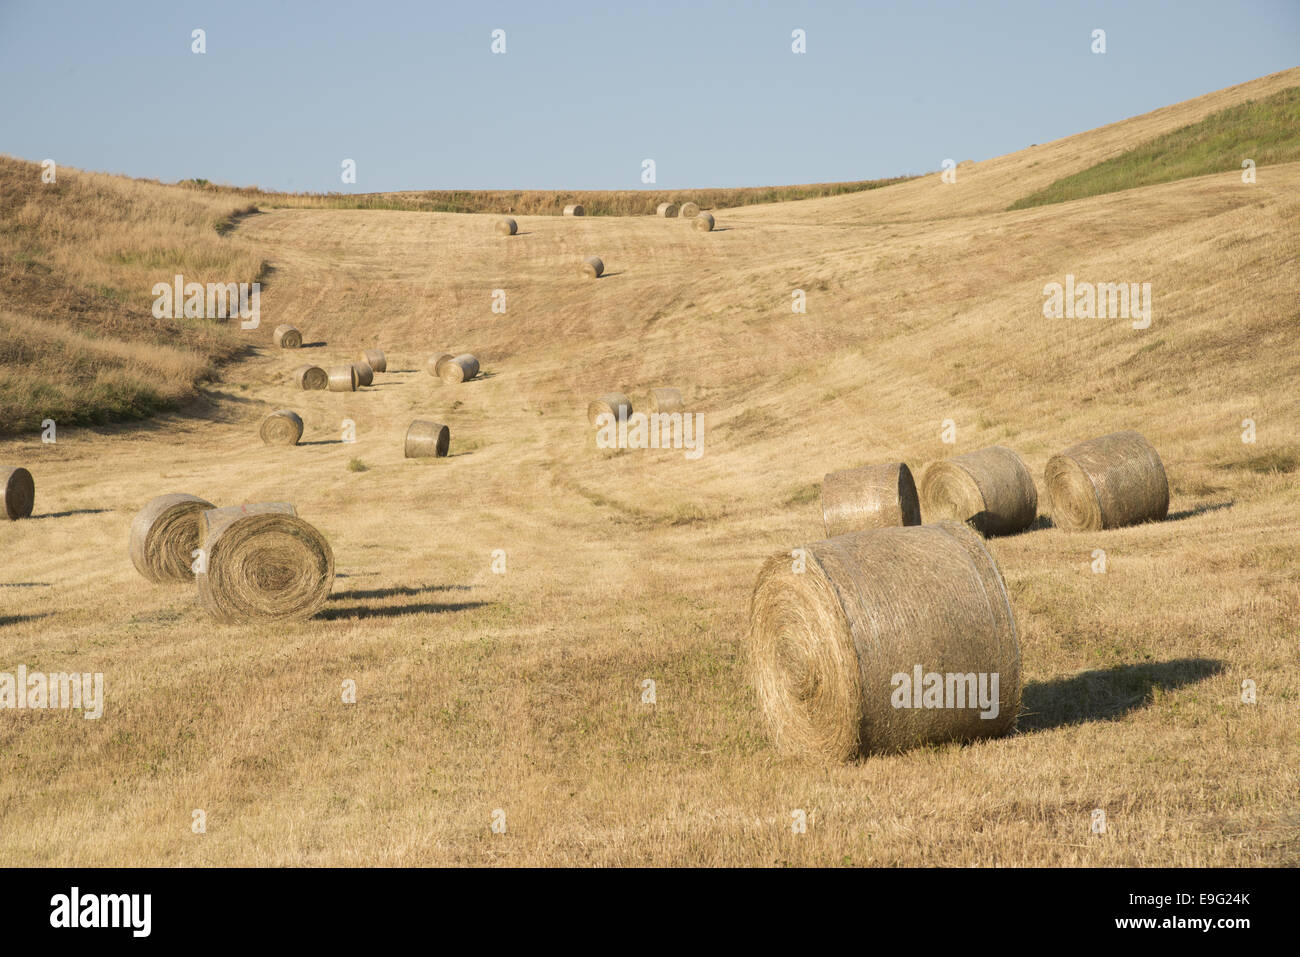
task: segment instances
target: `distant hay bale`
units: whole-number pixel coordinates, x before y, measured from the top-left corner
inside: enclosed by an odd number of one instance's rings
[[[693,220],[693,224],[694,228],[700,231],[712,231],[715,225],[715,220],[711,213],[707,212],[700,212]]]
[[[1053,456],[1046,465],[1045,480],[1053,524],[1068,531],[1101,530],[1150,521],[1161,521],[1168,515],[1169,491],[1167,476],[1158,453],[1140,433],[1131,430],[1118,432],[1081,442]]]
[[[1034,522],[1037,515],[1037,490],[1032,476],[1018,455],[1005,447],[994,446],[930,464],[922,476],[920,494],[922,513],[927,524],[946,519],[966,522],[984,535],[1005,535],[1022,531]]]
[[[322,368],[309,364],[304,364],[293,371],[292,379],[302,390],[326,390],[329,385],[329,374]]]
[[[445,353],[435,357],[430,357],[427,361],[426,366],[426,370],[431,376],[440,377],[440,371],[443,363],[454,358],[452,354]]]
[[[449,429],[446,425],[431,420],[417,419],[412,421],[406,434],[404,452],[405,458],[434,457],[445,457],[448,453],[450,436]]]
[[[34,481],[30,472],[23,467],[13,467],[9,468],[0,468],[0,486],[3,490],[4,513],[8,520],[16,520],[30,516],[34,505]]]
[[[372,367],[366,362],[357,362],[352,364],[357,376],[357,381],[358,387],[365,387],[369,386],[373,383],[374,371]]]
[[[518,227],[516,220],[507,216],[496,221],[495,228],[498,233],[504,236],[512,236],[517,233]]]
[[[137,513],[132,522],[129,538],[129,554],[132,562],[141,575],[155,583],[193,581],[194,552],[201,544],[201,517],[203,512],[217,507],[211,503],[192,495],[181,493],[170,493],[153,498]]]
[[[887,463],[834,472],[825,475],[821,488],[821,500],[827,537],[831,537],[875,527],[921,525],[918,495],[911,471],[905,463]]]
[[[692,219],[700,213],[700,207],[695,203],[689,201],[680,205],[678,214],[680,218],[687,219]]]
[[[1013,615],[1000,571],[980,537],[965,525],[946,521],[935,525],[875,528],[804,545],[802,560],[783,550],[763,564],[751,600],[749,662],[758,699],[778,747],[842,760],[871,753],[899,751],[915,745],[998,736],[1014,728],[1021,702],[1020,654]],[[938,697],[907,694],[920,668],[922,691],[939,686]],[[981,675],[988,708],[979,707]]]
[[[593,425],[597,424],[597,418],[604,413],[614,416],[616,422],[628,419],[633,414],[631,399],[623,393],[608,393],[589,403],[588,410],[589,422]]]
[[[664,202],[657,205],[657,216],[664,218],[676,218],[679,213],[679,209],[678,205],[670,202]]]
[[[649,399],[649,406],[652,413],[670,414],[676,412],[684,411],[684,400],[682,394],[678,389],[669,387],[651,388]]]
[[[590,278],[598,278],[603,275],[605,269],[603,262],[599,257],[593,256],[589,256],[584,259],[581,267],[583,274]]]
[[[333,367],[328,370],[328,387],[329,391],[341,392],[356,391],[358,384],[357,372],[354,365]]]
[[[361,360],[365,362],[372,368],[374,372],[386,372],[387,367],[385,354],[381,349],[375,348],[373,349],[366,349],[362,351]]]
[[[328,543],[318,530],[297,516],[290,503],[264,503],[208,510],[202,513],[202,569],[196,575],[200,600],[213,617],[224,622],[273,621],[311,618],[319,611],[327,599],[334,579],[334,556]]]
[[[274,345],[282,349],[295,349],[301,347],[303,341],[301,333],[295,326],[283,324],[276,327],[273,334]]]
[[[442,361],[436,366],[436,372],[442,381],[452,384],[466,382],[475,378],[480,373],[480,364],[476,357],[471,354],[463,354],[453,358],[449,358]]]
[[[304,431],[304,423],[300,416],[291,410],[281,409],[273,412],[264,417],[260,425],[259,434],[264,444],[271,445],[290,446],[297,445]]]
[[[585,216],[585,207],[581,204],[569,204],[564,209],[564,216]]]

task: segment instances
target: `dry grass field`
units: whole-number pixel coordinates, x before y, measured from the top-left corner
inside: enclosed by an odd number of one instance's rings
[[[1300,162],[1261,167],[1252,186],[1232,171],[1014,212],[1007,206],[1054,181],[1233,104],[1300,84],[1295,69],[1100,129],[958,169],[956,184],[932,176],[843,196],[718,211],[712,234],[658,218],[519,216],[519,236],[498,237],[488,215],[289,208],[248,216],[219,241],[271,267],[247,357],[223,366],[195,403],[141,423],[61,428],[52,446],[34,430],[0,442],[0,463],[26,465],[38,483],[34,518],[0,525],[0,669],[104,672],[104,717],[49,711],[0,713],[0,865],[1300,865],[1300,488]],[[999,442],[1019,451],[1039,481],[1049,455],[1081,439],[1125,428],[1140,429],[1161,453],[1172,484],[1169,520],[1133,528],[1067,535],[1042,517],[1029,533],[989,541],[1007,581],[1022,640],[1025,711],[1013,736],[832,765],[775,751],[744,671],[749,594],[764,557],[823,537],[818,487],[825,472],[875,461],[927,462]],[[339,573],[326,611],[311,622],[273,627],[213,624],[189,587],[151,586],[132,567],[125,548],[131,516],[154,494],[187,491],[223,505],[288,499],[331,540]],[[676,385],[706,418],[704,453],[596,449],[584,410],[589,399],[617,388],[639,403],[654,386]],[[1043,318],[1043,286],[1065,278],[1152,283],[1153,321]],[[390,371],[356,394],[295,391],[287,377],[299,362],[339,363],[376,344],[387,351]],[[405,461],[401,438],[418,415],[451,426],[449,458]],[[256,439],[260,416],[287,406],[307,423],[302,446],[268,448]],[[453,387],[422,371],[427,356],[474,351],[485,374]],[[281,354],[267,338],[278,322],[299,325],[309,348]],[[594,282],[577,272],[584,255],[601,255],[608,273]],[[794,289],[807,292],[807,315],[791,314]],[[945,419],[956,423],[956,446],[939,441]],[[342,420],[356,422],[356,444],[340,441]],[[1095,808],[1107,814],[1105,834],[1089,832]],[[793,810],[807,812],[807,833],[791,831]],[[191,833],[193,810],[206,812],[206,834]],[[494,289],[506,290],[507,312],[491,311]],[[1240,700],[1245,679],[1258,686],[1257,704]],[[643,680],[655,681],[656,704],[642,704]],[[493,550],[506,551],[506,573],[492,572]],[[1106,573],[1092,572],[1094,548],[1107,554]],[[1257,442],[1242,443],[1245,418],[1256,422]]]

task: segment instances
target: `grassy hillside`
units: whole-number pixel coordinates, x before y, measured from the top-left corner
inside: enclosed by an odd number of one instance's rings
[[[1200,121],[1152,139],[1092,167],[1064,177],[1010,205],[1012,211],[1228,170],[1241,170],[1243,159],[1251,159],[1259,167],[1300,160],[1300,87],[1294,87],[1258,100],[1252,100],[1214,113]]]

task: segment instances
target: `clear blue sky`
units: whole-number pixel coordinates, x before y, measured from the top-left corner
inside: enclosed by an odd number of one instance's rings
[[[350,192],[429,188],[641,188],[641,160],[655,159],[658,188],[762,185],[863,179],[936,170],[945,158],[979,160],[1070,134],[1300,64],[1300,1],[1063,2],[751,2],[592,0],[573,2],[225,2],[26,2],[0,1],[0,153],[168,181],[191,177],[276,189]],[[358,163],[355,187],[339,180],[345,157]],[[1107,53],[1090,52],[1092,29],[1106,29]],[[191,53],[191,30],[206,30],[207,53]],[[506,55],[491,53],[491,31],[506,30]],[[793,29],[807,31],[807,53],[791,53]]]

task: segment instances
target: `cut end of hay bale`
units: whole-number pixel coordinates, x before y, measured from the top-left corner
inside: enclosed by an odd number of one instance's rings
[[[303,340],[301,332],[293,325],[283,324],[276,327],[273,334],[273,341],[276,346],[283,349],[294,349],[301,348]]]
[[[608,393],[589,403],[588,410],[589,422],[594,425],[598,425],[598,418],[602,415],[612,415],[614,421],[620,421],[628,419],[632,414],[633,410],[630,398],[623,393]]]
[[[1028,528],[1037,516],[1038,495],[1032,475],[1016,453],[1004,447],[993,446],[930,464],[923,475],[920,488],[921,509],[927,523],[945,520],[965,522],[985,536],[1014,534]]]
[[[202,565],[196,576],[201,603],[216,620],[227,622],[298,620],[313,617],[326,602],[334,579],[334,556],[328,543],[319,531],[298,516],[290,503],[265,503],[209,510],[202,513]]]
[[[512,236],[516,234],[518,229],[517,222],[512,218],[505,217],[497,220],[495,226],[496,231],[503,236]]]
[[[475,378],[480,372],[480,364],[476,357],[471,354],[463,354],[452,358],[447,358],[436,365],[435,370],[442,381],[451,384],[457,384],[469,381]]]
[[[826,535],[830,537],[876,527],[921,525],[919,498],[911,471],[905,463],[888,463],[829,473],[822,480],[821,497]]]
[[[584,275],[590,278],[598,278],[602,276],[605,268],[603,262],[599,257],[593,256],[584,258],[581,268]]]
[[[347,392],[356,391],[358,384],[357,370],[354,365],[333,367],[328,370],[328,390],[336,392]]]
[[[326,390],[329,385],[329,375],[324,369],[314,365],[306,364],[295,369],[292,375],[292,381],[300,388],[304,390]]]
[[[374,377],[374,369],[366,362],[362,361],[353,364],[357,379],[357,383],[359,387],[366,387],[372,385]]]
[[[651,388],[649,398],[649,408],[652,413],[670,414],[684,411],[684,401],[682,393],[678,389],[669,387]]]
[[[27,469],[20,467],[0,468],[0,489],[3,493],[3,514],[7,520],[16,520],[30,516],[34,506],[34,479]]]
[[[676,218],[679,213],[679,207],[675,203],[668,202],[658,204],[657,211],[657,215],[663,218]]]
[[[376,348],[363,350],[361,356],[361,361],[365,362],[372,368],[374,372],[385,372],[387,368],[386,356],[383,350]]]
[[[428,358],[426,365],[426,370],[431,376],[440,377],[441,368],[443,363],[454,358],[452,354],[445,353],[438,356]]]
[[[192,495],[183,493],[169,493],[150,500],[133,518],[129,539],[129,554],[133,564],[143,577],[155,583],[181,583],[193,580],[194,552],[201,546],[202,512],[216,508],[212,503]]]
[[[291,410],[281,409],[273,412],[264,417],[260,425],[259,434],[263,442],[268,445],[287,446],[297,445],[304,431],[304,423],[300,416]]]
[[[687,202],[680,205],[678,214],[680,218],[687,219],[692,219],[700,213],[700,207],[695,202]]]
[[[581,204],[568,204],[564,209],[564,216],[585,216],[585,207]]]
[[[712,214],[708,212],[701,212],[693,218],[694,228],[700,231],[713,231],[715,224],[715,220]]]
[[[1045,468],[1045,481],[1053,523],[1066,531],[1098,530],[1125,526],[1147,521],[1162,521],[1168,514],[1169,492],[1167,476],[1158,453],[1140,433],[1129,430],[1110,434],[1079,443],[1052,457]]]
[[[1021,702],[1020,656],[1014,620],[1000,572],[982,540],[967,525],[951,524],[881,528],[857,532],[806,545],[802,561],[783,551],[764,563],[751,599],[750,666],[759,702],[776,742],[785,750],[821,754],[834,760],[952,740],[968,740],[1004,734],[1014,728]],[[937,675],[939,699],[935,701],[930,675]]]
[[[417,419],[412,421],[406,434],[404,452],[405,458],[442,457],[448,455],[450,436],[449,429],[446,425],[430,420]]]

